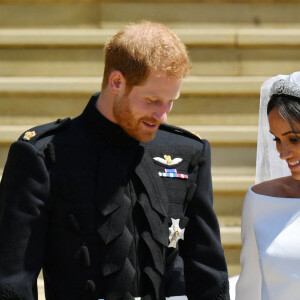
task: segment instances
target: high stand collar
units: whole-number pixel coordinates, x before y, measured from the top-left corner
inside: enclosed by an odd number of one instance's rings
[[[100,94],[101,93],[95,93],[91,98],[88,104],[83,112],[81,116],[89,131],[96,135],[100,139],[113,146],[124,148],[131,148],[139,145],[141,143],[130,136],[117,124],[112,122],[106,118],[100,113],[96,107],[96,102]]]

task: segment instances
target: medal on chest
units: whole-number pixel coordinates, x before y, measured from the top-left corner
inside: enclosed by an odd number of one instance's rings
[[[171,248],[171,247],[176,248],[178,240],[180,239],[184,240],[184,233],[185,229],[181,229],[179,225],[180,219],[175,219],[171,218],[172,223],[170,227],[169,228],[169,243],[168,247]]]

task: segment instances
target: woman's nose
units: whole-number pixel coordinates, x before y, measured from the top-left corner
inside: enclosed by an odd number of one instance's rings
[[[285,160],[291,157],[293,153],[290,147],[283,145],[282,144],[280,151],[279,150],[280,156],[280,158]]]

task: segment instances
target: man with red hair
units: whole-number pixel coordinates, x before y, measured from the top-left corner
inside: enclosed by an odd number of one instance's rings
[[[37,299],[36,282],[39,271],[43,269],[46,300],[86,300],[90,299],[121,300],[141,299],[146,300],[161,300],[186,295],[189,300],[228,299],[228,277],[224,253],[220,240],[219,226],[213,208],[210,163],[210,148],[209,143],[182,129],[164,124],[175,100],[179,98],[182,81],[190,69],[190,62],[184,45],[175,34],[163,25],[149,22],[128,25],[108,41],[105,47],[105,67],[101,93],[93,96],[82,114],[73,120],[67,119],[36,127],[25,133],[11,146],[0,189],[0,299]]]

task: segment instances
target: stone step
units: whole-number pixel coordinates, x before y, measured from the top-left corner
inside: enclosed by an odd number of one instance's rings
[[[188,77],[184,81],[181,93],[181,99],[176,101],[167,121],[171,124],[186,126],[205,125],[256,125],[258,121],[259,91],[262,83],[268,77],[260,76],[248,76],[244,77],[234,76],[200,77]],[[0,77],[0,124],[13,125],[39,124],[52,121],[56,118],[73,117],[81,113],[91,95],[100,89],[101,78],[93,77]]]
[[[20,47],[24,48],[31,47],[45,48],[50,47],[55,47],[60,48],[69,47],[80,48],[78,47],[88,48],[97,47],[102,48],[105,42],[117,32],[117,29],[64,29],[53,29],[0,29],[0,47],[16,48]],[[185,28],[183,29],[174,29],[174,31],[187,46],[203,46],[212,45],[219,46],[240,45],[239,41],[240,37],[238,36],[243,35],[243,30],[218,28],[210,28],[206,29],[200,28]],[[300,29],[291,29],[294,34],[294,44],[297,44],[297,38]],[[276,34],[279,38],[280,33],[273,32],[272,35]],[[293,43],[292,37],[290,42]]]
[[[269,46],[276,47],[288,47],[300,45],[300,28],[222,28],[198,28],[193,27],[189,28],[174,28],[173,30],[187,46],[197,46],[201,47],[212,46],[219,46],[246,47],[250,46],[261,47]],[[38,29],[18,29],[0,29],[0,47],[17,48],[37,47],[41,48],[48,47],[85,47],[89,48],[94,47],[103,47],[105,42],[116,33],[119,29],[97,29],[93,28],[85,29],[70,29],[66,28],[54,29],[50,28]]]
[[[241,248],[241,230],[240,226],[233,227],[221,226],[220,226],[222,246],[226,249],[237,248]]]
[[[232,28],[202,29],[192,28],[174,29],[187,45],[193,65],[190,75],[199,76],[268,76],[281,73],[289,73],[300,68],[300,29],[291,28],[281,29],[268,28],[262,29],[236,29]],[[111,29],[67,29],[30,29],[26,30],[8,29],[0,30],[0,76],[97,76],[101,76],[103,72],[103,43],[117,30]]]
[[[72,1],[40,1],[30,1],[2,0],[0,6],[0,27],[7,28],[14,28],[19,27],[24,28],[71,27],[96,28],[118,28],[130,22],[146,19],[164,23],[171,27],[181,27],[185,28],[194,27],[210,27],[219,26],[224,27],[228,26],[233,27],[250,26],[254,27],[263,26],[288,27],[299,26],[299,16],[298,18],[299,5],[298,1],[285,0],[275,1],[244,1],[199,1],[191,0],[187,2],[182,0],[162,1],[89,1],[84,0]]]
[[[205,125],[201,126],[201,125],[179,125],[178,126],[192,132],[197,132],[201,138],[207,139],[212,145],[244,145],[250,145],[255,146],[257,141],[257,131],[258,127],[255,125],[240,125],[236,126],[232,125],[209,125],[211,126]]]
[[[234,276],[240,274],[241,270],[240,262],[241,240],[241,231],[240,224],[241,220],[240,216],[218,216],[220,227],[221,235],[221,239],[225,254],[225,256],[228,268],[229,276]]]
[[[29,76],[23,77],[13,76],[15,77],[0,77],[0,94],[18,93],[19,94],[29,93],[34,94],[51,94],[74,93],[89,94],[99,89],[102,78],[98,77],[33,77]],[[181,91],[181,95],[259,95],[260,87],[263,81],[264,81],[269,77],[263,76],[190,76],[185,78]]]
[[[254,184],[255,178],[255,169],[254,167],[250,168],[254,171],[252,176],[233,175],[231,176],[212,176],[213,180],[213,187],[215,192],[219,194],[229,194],[228,198],[229,197],[232,198],[232,194],[237,193],[237,194],[241,193],[245,193],[250,185]],[[235,168],[231,168],[231,169],[233,173]]]
[[[239,275],[241,271],[240,258],[240,253],[241,249],[239,248],[233,248],[229,249],[224,249],[227,265],[229,277],[236,276],[234,275]]]
[[[213,180],[214,202],[214,207],[215,211],[218,216],[223,216],[240,217],[242,210],[244,198],[246,194],[248,187],[254,183],[254,175],[251,181],[249,178],[249,182],[244,184],[243,188],[238,189],[236,186],[238,183],[238,176],[236,176],[235,182],[231,184],[231,190],[223,191],[218,189],[215,183],[217,177],[213,176]],[[230,226],[232,225],[227,225]]]
[[[296,70],[300,69],[300,55],[299,47],[253,47],[243,48],[206,46],[208,47],[191,47],[188,49],[192,63],[191,76],[198,76],[260,76],[269,77],[275,74],[289,74]],[[96,47],[90,48],[83,47],[81,48],[67,47],[63,49],[54,47],[44,48],[3,48],[0,49],[0,76],[50,76],[69,77],[74,76],[79,77],[83,76],[88,77],[92,76],[99,77],[103,75],[103,56],[102,49]]]

